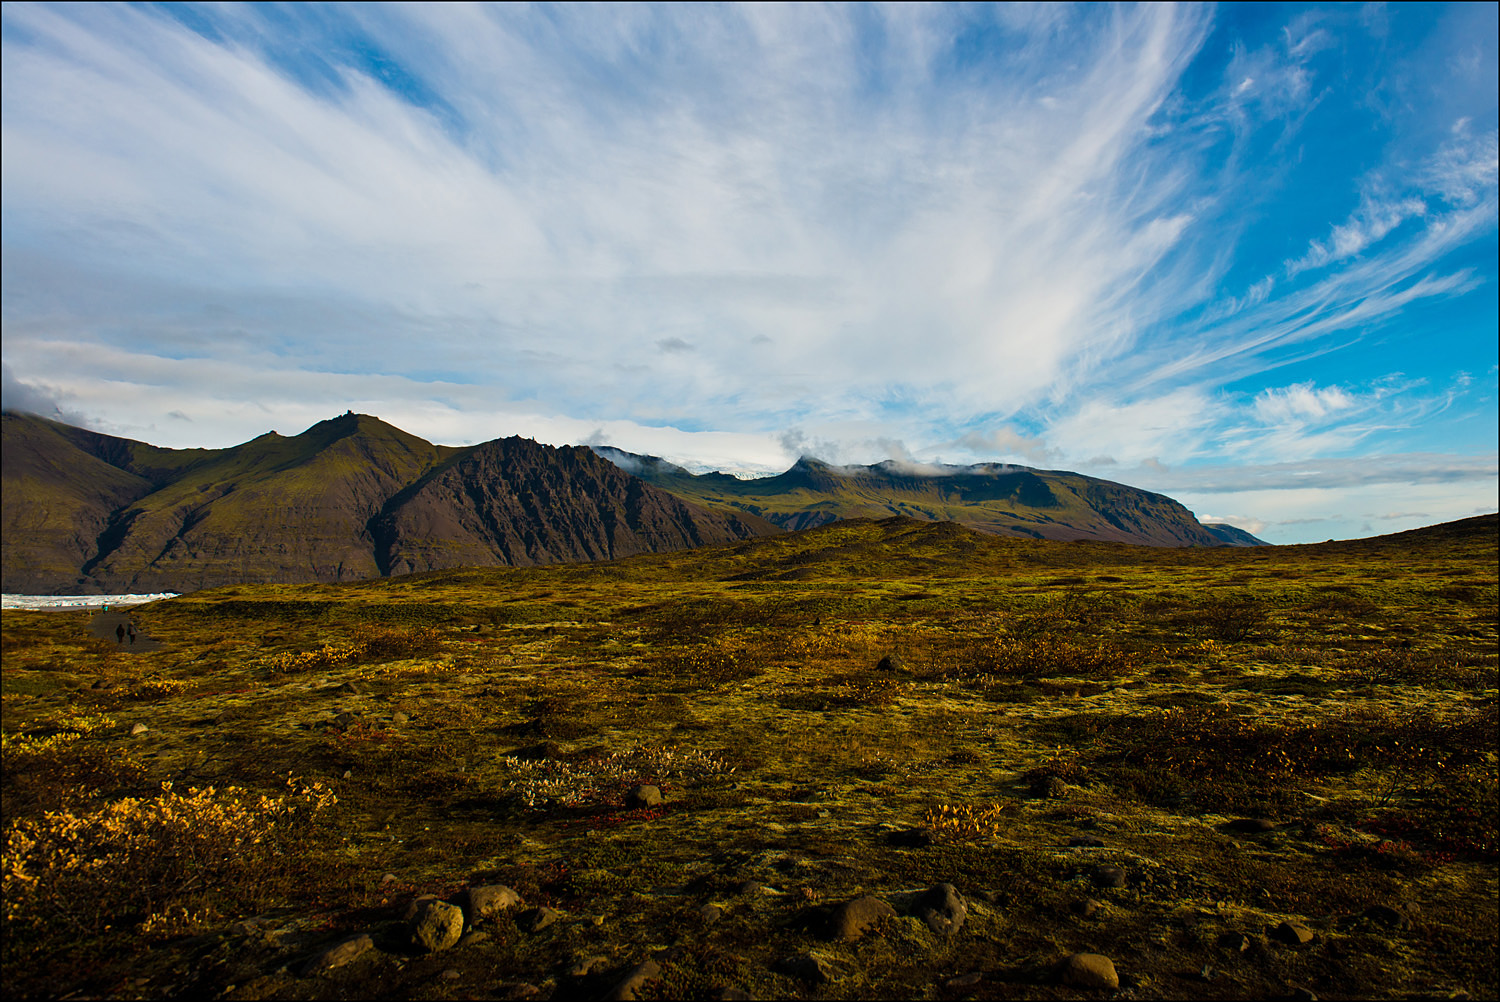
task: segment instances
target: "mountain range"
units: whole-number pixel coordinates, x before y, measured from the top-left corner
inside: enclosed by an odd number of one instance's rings
[[[804,529],[844,518],[905,516],[930,521],[952,521],[991,534],[1068,541],[1080,539],[1164,546],[1267,546],[1248,532],[1229,525],[1199,523],[1191,512],[1170,497],[1075,473],[993,463],[964,466],[885,462],[868,466],[837,466],[806,456],[782,475],[744,480],[721,473],[695,474],[659,458],[595,446],[595,451],[637,476],[677,496],[715,510],[753,514],[788,529]]]
[[[30,593],[187,591],[247,582],[336,582],[464,566],[519,566],[612,559],[644,552],[665,552],[819,525],[841,518],[897,515],[958,522],[986,532],[1054,539],[1090,539],[1172,546],[1260,545],[1260,541],[1231,527],[1202,526],[1183,506],[1165,496],[1076,474],[997,465],[916,470],[890,463],[846,469],[805,457],[780,476],[747,481],[723,474],[697,475],[659,459],[606,448],[552,447],[514,436],[465,447],[437,446],[370,416],[347,413],[290,438],[272,432],[226,449],[167,449],[9,411],[0,417],[3,430],[0,559],[4,591]]]

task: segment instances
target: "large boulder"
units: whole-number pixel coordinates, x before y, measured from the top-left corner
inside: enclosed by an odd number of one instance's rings
[[[437,952],[454,946],[463,935],[464,917],[462,909],[454,905],[435,899],[420,901],[411,922],[411,932],[414,943],[419,947],[430,952]]]

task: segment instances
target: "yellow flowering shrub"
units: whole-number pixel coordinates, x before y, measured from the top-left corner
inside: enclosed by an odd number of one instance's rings
[[[118,799],[92,810],[56,810],[6,826],[0,872],[6,924],[13,929],[39,932],[58,925],[78,932],[99,933],[132,916],[147,916],[139,932],[177,932],[214,915],[218,901],[255,898],[265,864],[304,835],[311,820],[337,803],[335,795],[319,783],[306,785],[289,776],[285,795],[258,795],[239,787],[192,789],[183,795],[167,781],[155,797]]]

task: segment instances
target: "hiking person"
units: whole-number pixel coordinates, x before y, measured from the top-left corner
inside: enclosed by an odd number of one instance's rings
[[[121,624],[116,627],[117,644],[123,643],[126,630],[124,625]]]
[[[134,625],[133,621],[128,622],[126,632],[129,638],[130,644],[135,644],[137,635],[137,631]]]

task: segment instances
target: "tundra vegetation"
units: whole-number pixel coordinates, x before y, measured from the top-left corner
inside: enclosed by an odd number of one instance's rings
[[[1104,956],[1130,997],[1497,997],[1497,531],[1493,515],[1395,536],[1314,546],[1183,550],[993,538],[939,522],[851,520],[793,534],[601,564],[438,572],[352,584],[221,587],[134,610],[159,649],[136,651],[88,636],[89,613],[3,614],[4,991],[8,997],[381,998],[1088,997]],[[451,914],[453,936],[424,943],[412,923]]]

